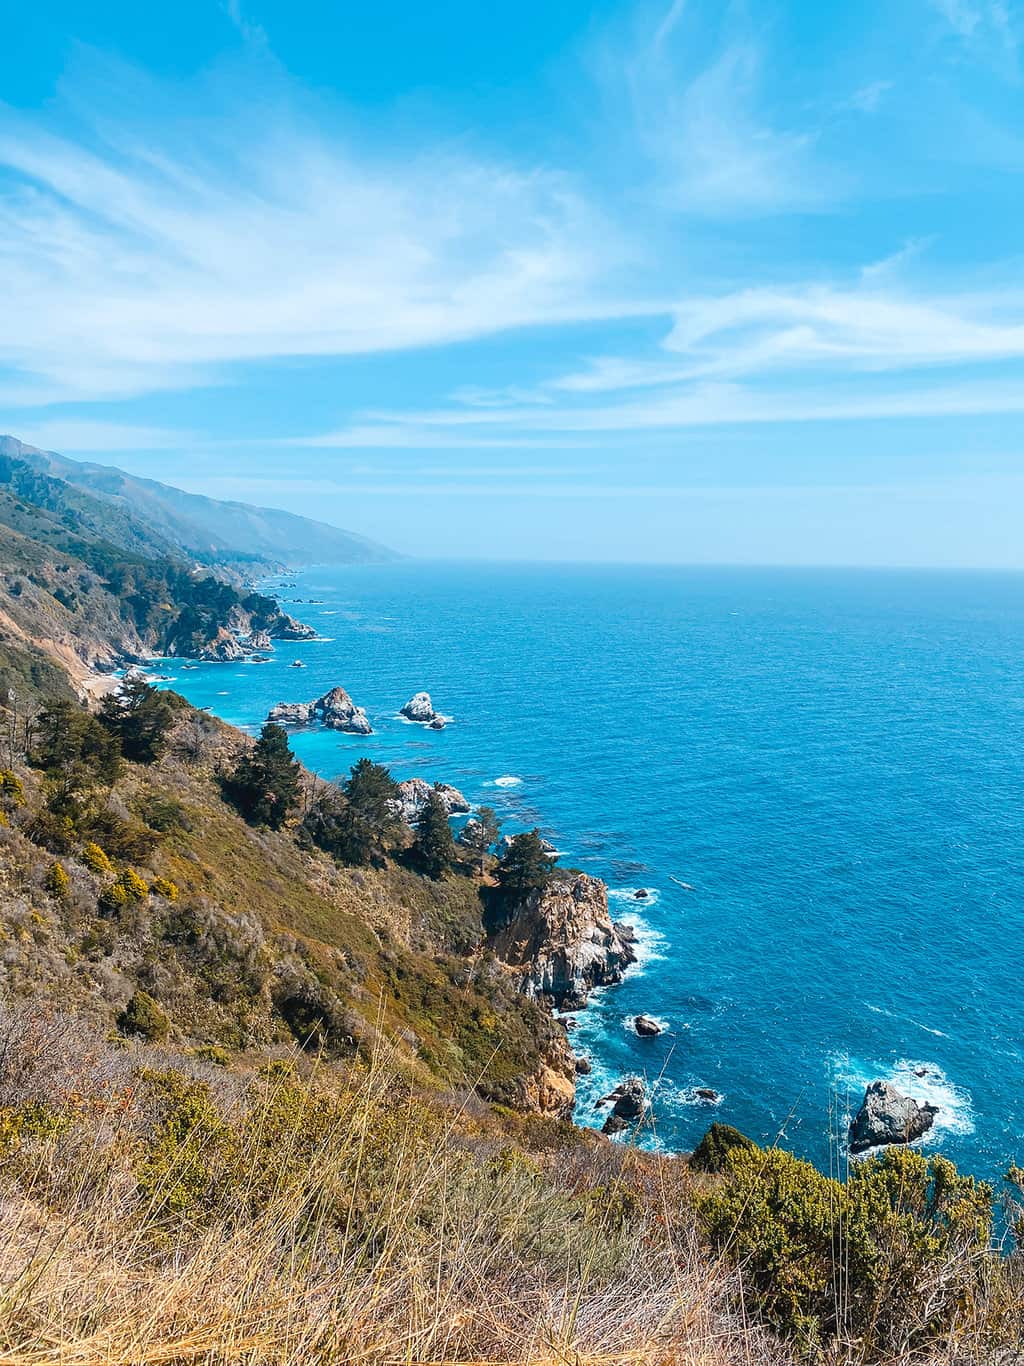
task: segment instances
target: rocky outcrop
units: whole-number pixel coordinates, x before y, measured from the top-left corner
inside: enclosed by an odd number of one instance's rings
[[[326,728],[354,734],[368,735],[373,733],[364,709],[356,706],[346,690],[339,686],[310,703],[279,703],[272,708],[267,717],[267,721],[287,727],[300,727],[320,723]]]
[[[317,633],[315,628],[300,622],[286,613],[281,613],[271,626],[269,634],[275,639],[284,640],[308,640],[316,638]]]
[[[263,651],[273,649],[272,641],[269,633],[265,630],[255,630],[250,634],[245,642],[249,649]]]
[[[395,804],[396,811],[406,823],[413,824],[418,819],[431,793],[436,792],[444,805],[448,816],[470,812],[470,804],[459,790],[450,785],[441,783],[433,786],[421,778],[412,778],[398,784],[399,799]]]
[[[607,890],[604,882],[584,874],[559,879],[523,899],[488,936],[488,946],[498,958],[520,973],[522,989],[528,995],[550,997],[559,1009],[583,1006],[591,989],[621,981],[624,969],[637,958],[626,932],[628,928],[612,922],[608,909]]]
[[[410,720],[422,723],[430,723],[436,720],[441,720],[443,726],[443,719],[435,712],[430,694],[422,690],[414,695],[400,710],[400,714]]]
[[[639,1077],[629,1077],[610,1093],[597,1102],[598,1108],[609,1103],[613,1107],[601,1130],[608,1134],[619,1133],[642,1116],[646,1107],[646,1091],[643,1083]]]
[[[229,662],[245,658],[246,652],[234,634],[222,626],[212,638],[205,643],[197,652],[196,658],[205,662]]]
[[[859,1153],[876,1146],[911,1143],[922,1136],[932,1128],[939,1107],[927,1104],[922,1105],[886,1081],[874,1081],[866,1089],[864,1100],[850,1128],[849,1145],[850,1153]]]
[[[662,1026],[654,1019],[648,1015],[641,1014],[634,1017],[634,1030],[640,1037],[651,1037],[659,1035],[663,1032]]]

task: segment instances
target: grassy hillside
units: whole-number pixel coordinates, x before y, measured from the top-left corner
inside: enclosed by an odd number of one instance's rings
[[[221,501],[190,493],[107,466],[77,461],[29,446],[10,436],[0,436],[0,455],[9,456],[85,492],[108,509],[110,519],[127,519],[144,526],[151,550],[162,546],[161,553],[211,566],[229,567],[243,574],[255,574],[316,563],[353,564],[382,562],[396,557],[392,551],[351,532],[279,510],[258,507],[234,501]]]
[[[342,789],[303,774],[274,726],[257,743],[178,698],[131,681],[92,711],[77,702],[71,669],[88,648],[113,652],[153,631],[161,613],[229,615],[245,606],[236,589],[173,562],[135,558],[101,535],[86,495],[17,468],[0,488],[0,685],[0,818],[0,1366],[110,1366],[114,1363],[304,1366],[311,1362],[685,1366],[1009,1366],[1024,1354],[1024,1171],[1007,1174],[1001,1247],[994,1247],[993,1193],[939,1157],[896,1148],[857,1164],[842,1181],[716,1124],[690,1158],[635,1149],[569,1123],[575,1064],[566,1033],[491,950],[483,907],[512,892],[507,865],[455,845],[445,820],[415,834],[394,813],[392,780],[370,763]]]

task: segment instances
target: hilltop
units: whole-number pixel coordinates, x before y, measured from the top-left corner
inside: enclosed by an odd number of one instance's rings
[[[135,476],[112,466],[79,461],[25,444],[10,435],[0,437],[0,456],[10,457],[87,493],[107,509],[111,524],[111,539],[117,540],[126,518],[145,530],[145,544],[138,548],[252,576],[319,563],[342,564],[380,563],[398,558],[393,551],[353,533],[288,512],[192,494],[160,482]]]

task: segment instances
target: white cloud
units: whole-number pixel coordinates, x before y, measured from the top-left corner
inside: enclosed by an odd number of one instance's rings
[[[857,90],[846,102],[846,107],[870,114],[878,111],[882,104],[884,98],[893,87],[893,82],[888,80],[876,80]]]
[[[930,0],[932,7],[940,16],[952,34],[966,46],[983,55],[991,56],[993,65],[1005,67],[1009,62],[1009,70],[1015,74],[1017,53],[1020,43],[1020,26],[1019,19],[1008,0]]]
[[[5,326],[0,333],[0,370],[8,368],[7,391],[33,390],[64,398],[116,396],[212,379],[224,363],[292,355],[345,355],[452,342],[517,327],[622,314],[648,307],[617,295],[612,280],[622,244],[568,177],[549,170],[501,164],[448,148],[426,147],[397,157],[355,149],[349,139],[305,122],[274,93],[229,115],[204,105],[203,91],[177,92],[177,104],[190,111],[177,136],[170,121],[151,128],[142,108],[149,87],[131,74],[112,67],[110,81],[132,91],[118,123],[107,119],[56,134],[7,109],[0,116],[0,268],[4,281]]]
[[[1024,291],[1008,291],[1001,295],[968,294],[931,298],[865,287],[842,290],[825,287],[784,290],[751,290],[678,304],[674,324],[655,355],[594,358],[586,368],[554,378],[525,403],[497,390],[490,404],[475,394],[473,403],[412,412],[364,412],[357,423],[322,437],[306,438],[306,444],[375,448],[464,448],[509,442],[550,443],[571,437],[596,443],[629,432],[665,433],[701,427],[1024,412],[1024,385],[988,372],[993,363],[1024,360]],[[936,380],[930,372],[942,367],[957,367],[956,381]]]
[[[596,59],[603,96],[615,114],[609,120],[608,138],[615,137],[614,121],[628,125],[636,151],[645,155],[656,176],[650,192],[661,204],[692,215],[723,218],[821,209],[846,190],[845,178],[838,168],[821,162],[816,155],[817,131],[802,108],[790,122],[765,90],[773,65],[759,36],[734,8],[720,9],[678,1],[653,18],[649,9],[628,35],[616,27],[605,38]],[[717,35],[709,50],[707,33]]]

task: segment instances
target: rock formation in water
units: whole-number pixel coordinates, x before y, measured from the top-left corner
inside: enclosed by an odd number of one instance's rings
[[[637,958],[625,927],[612,922],[608,909],[607,888],[602,881],[584,874],[559,877],[540,890],[527,894],[489,935],[488,946],[500,960],[520,972],[523,991],[530,996],[548,995],[559,1009],[583,1006],[591,989],[621,981],[624,969]]]
[[[870,1083],[866,1090],[863,1102],[850,1128],[849,1145],[851,1153],[859,1153],[876,1146],[911,1143],[922,1136],[932,1128],[939,1107],[928,1104],[920,1104],[911,1097],[906,1096],[890,1083],[882,1080]]]
[[[316,638],[317,632],[313,627],[300,622],[288,614],[282,613],[272,626],[271,633],[275,639],[286,640],[307,640]]]
[[[279,703],[273,707],[267,717],[267,721],[287,727],[300,727],[320,723],[326,728],[354,734],[368,735],[373,733],[364,709],[356,706],[346,690],[339,686],[310,703]]]
[[[400,714],[410,720],[422,723],[430,723],[438,719],[442,720],[434,710],[430,694],[422,690],[414,695],[400,710]]]
[[[612,1109],[601,1130],[609,1135],[620,1132],[643,1115],[646,1104],[646,1093],[644,1084],[639,1077],[629,1077],[609,1094],[597,1102],[598,1106],[611,1103]]]
[[[659,1035],[663,1032],[662,1026],[650,1016],[645,1014],[641,1014],[634,1017],[634,1028],[637,1035],[644,1037],[651,1037]]]

